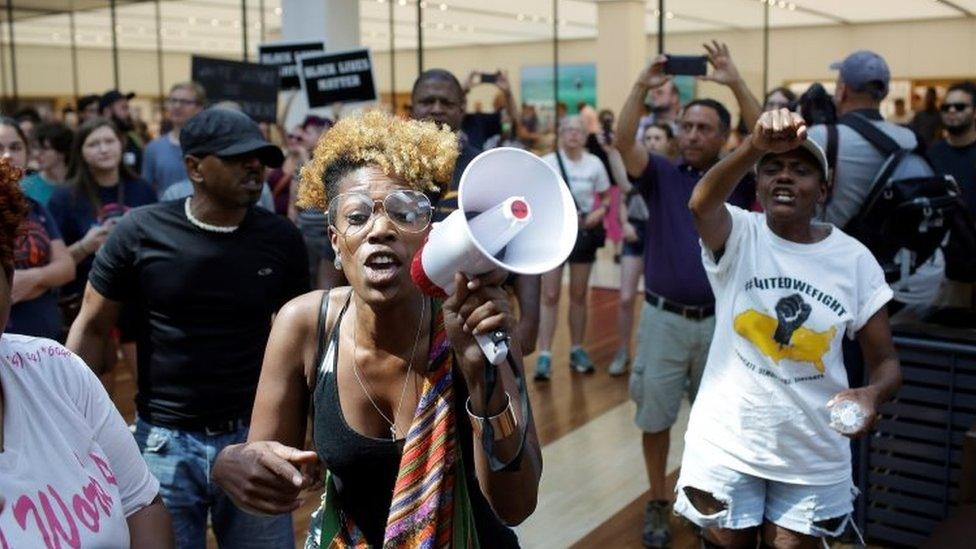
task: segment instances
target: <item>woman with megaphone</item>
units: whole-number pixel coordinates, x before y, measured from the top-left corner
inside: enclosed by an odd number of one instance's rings
[[[456,136],[432,123],[397,119],[376,111],[340,121],[318,145],[312,161],[301,171],[300,205],[326,210],[336,269],[342,269],[351,286],[302,295],[284,306],[274,322],[263,365],[247,443],[226,448],[218,458],[213,476],[238,506],[253,513],[290,513],[300,506],[302,491],[318,484],[317,463],[324,465],[325,496],[314,514],[306,547],[393,546],[518,547],[517,537],[506,525],[519,524],[534,510],[541,471],[541,452],[529,408],[522,405],[524,392],[518,345],[509,352],[511,368],[489,366],[474,336],[514,328],[507,292],[500,287],[506,273],[498,271],[470,279],[458,273],[455,293],[442,302],[425,296],[411,280],[410,262],[428,235],[433,208],[431,199],[449,186],[458,150]],[[303,451],[309,413],[315,451]]]

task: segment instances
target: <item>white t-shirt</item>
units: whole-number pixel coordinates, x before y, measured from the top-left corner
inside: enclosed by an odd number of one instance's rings
[[[579,161],[574,161],[560,151],[560,155],[568,177],[568,183],[572,194],[583,214],[593,211],[597,194],[607,191],[610,186],[609,176],[602,162],[594,155],[584,151]],[[542,158],[558,173],[562,176],[555,153],[550,153]]]
[[[692,410],[686,440],[685,456],[692,452],[706,452],[725,467],[757,477],[796,484],[825,485],[846,481],[850,474],[849,440],[830,428],[826,404],[837,392],[849,388],[841,348],[843,334],[853,338],[871,317],[893,297],[876,260],[862,244],[833,226],[825,239],[811,244],[800,244],[780,238],[769,229],[764,215],[727,206],[733,220],[731,233],[718,264],[703,245],[703,262],[716,298],[716,326],[700,388]]]
[[[151,503],[159,491],[159,483],[150,473],[129,430],[99,381],[81,359],[54,341],[4,333],[0,339],[0,378],[4,399],[4,451],[0,453],[0,493],[7,501],[0,515],[0,546],[12,549],[61,546],[65,547],[108,548],[128,547],[130,542],[127,517]]]

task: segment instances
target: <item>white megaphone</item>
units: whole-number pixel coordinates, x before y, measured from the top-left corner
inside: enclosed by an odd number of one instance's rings
[[[441,222],[434,224],[423,247],[416,253],[411,266],[411,277],[426,294],[443,297],[454,293],[454,274],[461,272],[472,277],[499,268],[519,274],[538,275],[556,268],[565,261],[574,247],[578,226],[576,206],[567,186],[555,170],[534,154],[515,148],[497,148],[482,153],[472,160],[463,173],[458,188],[458,209]],[[497,332],[475,336],[488,359],[498,366],[508,353],[507,333]]]

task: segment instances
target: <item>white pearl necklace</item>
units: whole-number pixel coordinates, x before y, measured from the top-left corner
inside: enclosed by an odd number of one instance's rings
[[[231,226],[219,226],[206,223],[201,221],[194,217],[191,211],[191,197],[187,197],[185,201],[185,214],[189,222],[200,229],[210,232],[226,234],[236,231],[239,227],[239,225]]]

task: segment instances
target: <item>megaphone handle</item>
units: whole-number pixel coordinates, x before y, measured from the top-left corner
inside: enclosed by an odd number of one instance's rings
[[[487,334],[475,335],[476,340],[490,363],[497,366],[503,363],[508,353],[508,334],[504,331],[498,330]]]

